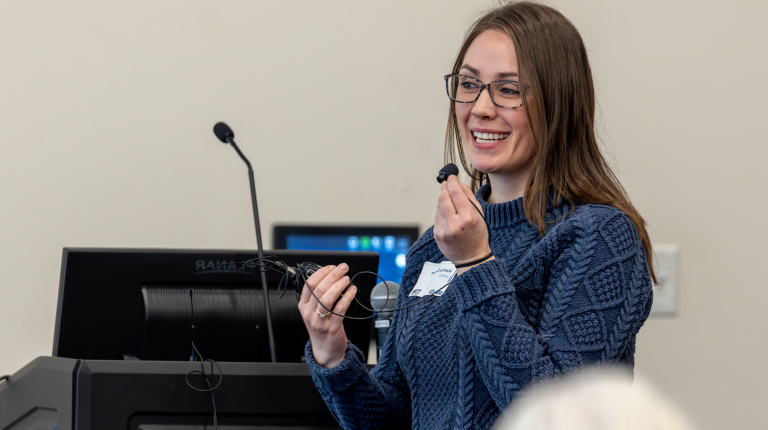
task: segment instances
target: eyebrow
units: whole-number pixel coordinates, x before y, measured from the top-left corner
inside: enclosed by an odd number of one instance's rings
[[[497,78],[499,78],[518,77],[518,73],[514,72],[504,72],[496,74]],[[468,65],[463,65],[460,69],[465,69],[472,73],[476,75],[480,74],[478,70]]]

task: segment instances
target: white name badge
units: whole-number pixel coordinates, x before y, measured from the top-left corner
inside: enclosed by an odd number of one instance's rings
[[[445,261],[440,263],[425,262],[419,277],[409,296],[414,297],[423,297],[429,295],[442,296],[448,287],[446,286],[455,276],[457,270],[453,264],[449,261]]]

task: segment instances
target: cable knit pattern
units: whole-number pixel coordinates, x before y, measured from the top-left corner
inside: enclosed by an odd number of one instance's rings
[[[307,361],[315,383],[334,416],[345,429],[413,428],[418,429],[488,429],[526,385],[559,376],[581,366],[607,362],[622,362],[633,366],[636,334],[648,316],[652,300],[650,277],[643,247],[630,220],[615,208],[598,205],[561,206],[549,209],[546,218],[550,223],[544,237],[525,219],[521,200],[491,205],[483,199],[489,190],[486,185],[476,193],[492,231],[491,247],[496,257],[456,277],[443,295],[396,312],[379,364],[369,373],[364,366],[361,353],[350,344],[343,362],[330,370],[316,365],[308,343],[306,350]],[[425,262],[444,262],[430,229],[410,248],[397,306],[411,305],[420,298],[408,297]]]
[[[470,344],[465,332],[461,331],[461,344],[458,345],[461,351],[461,362],[466,364],[459,367],[459,382],[457,396],[457,407],[454,428],[463,429],[467,429],[472,428],[473,410],[475,406],[474,386],[476,371],[475,363]]]

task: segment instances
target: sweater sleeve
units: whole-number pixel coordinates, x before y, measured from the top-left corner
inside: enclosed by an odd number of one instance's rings
[[[325,368],[318,365],[313,357],[310,342],[305,349],[305,356],[315,384],[330,410],[341,426],[346,429],[410,429],[412,418],[411,394],[406,377],[398,360],[398,338],[404,326],[405,317],[402,310],[395,312],[384,347],[375,367],[369,372],[362,361],[363,355],[355,346],[348,342],[345,359],[338,365],[332,368]],[[407,293],[416,282],[423,264],[429,257],[440,257],[436,244],[432,250],[429,245],[434,245],[433,234],[430,226],[409,250],[406,257],[407,263],[397,301],[397,307],[402,306],[407,297]]]
[[[586,207],[568,221],[562,222],[542,240],[544,246],[538,246],[510,270],[504,257],[474,267],[453,280],[461,309],[469,327],[473,352],[479,372],[492,397],[501,408],[509,405],[517,394],[529,383],[553,377],[582,365],[621,361],[632,364],[635,335],[649,313],[651,285],[644,249],[629,218],[615,209]],[[535,306],[519,302],[515,288],[527,288],[542,300]]]
[[[325,368],[317,364],[313,356],[310,341],[304,350],[307,362],[315,384],[334,417],[344,429],[409,429],[411,425],[411,414],[410,395],[405,378],[397,361],[395,336],[398,325],[398,313],[396,312],[381,356],[375,368],[370,373],[362,361],[364,356],[360,350],[348,341],[346,356],[340,364],[332,368]]]

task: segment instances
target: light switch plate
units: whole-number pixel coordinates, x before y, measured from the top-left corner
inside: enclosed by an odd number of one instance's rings
[[[651,311],[651,315],[674,315],[677,311],[679,283],[678,277],[679,271],[679,246],[676,244],[653,244],[654,259],[658,283],[653,286],[653,303]]]

